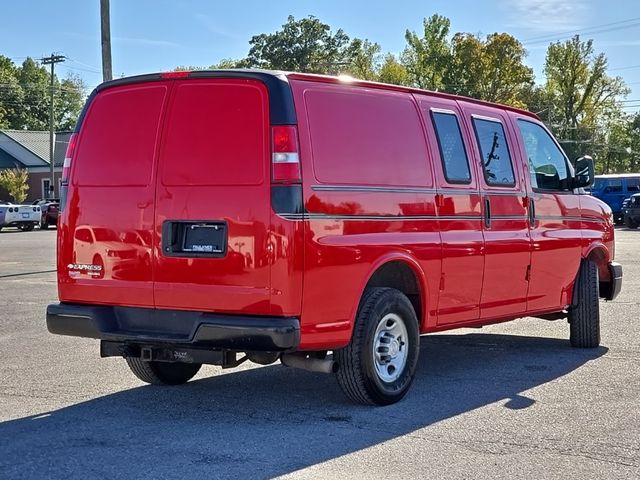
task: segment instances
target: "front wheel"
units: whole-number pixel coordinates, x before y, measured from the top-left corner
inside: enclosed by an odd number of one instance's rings
[[[342,391],[354,402],[364,404],[389,405],[401,400],[407,392],[414,378],[419,354],[419,330],[417,317],[411,302],[404,294],[394,288],[370,288],[365,291],[359,307],[351,342],[348,346],[335,352],[334,356],[339,365],[337,378]]]
[[[569,310],[570,338],[570,342],[573,347],[582,348],[594,348],[599,346],[600,342],[599,290],[599,283],[598,268],[597,264],[588,260],[584,260],[581,264],[577,280],[577,285],[575,289],[576,298],[573,305]]]
[[[127,357],[126,360],[128,365],[131,370],[138,378],[144,382],[155,385],[180,385],[185,383],[195,376],[201,367],[201,364],[195,363],[182,363],[178,362],[174,363],[168,362],[144,361],[140,358],[134,357]]]
[[[637,229],[639,225],[637,224],[639,223],[630,217],[625,217],[625,218],[624,222],[627,227],[631,229]]]

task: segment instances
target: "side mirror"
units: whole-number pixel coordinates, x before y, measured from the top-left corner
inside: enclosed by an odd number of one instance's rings
[[[575,173],[572,182],[572,188],[588,188],[594,183],[595,177],[595,170],[593,158],[589,156],[584,156],[579,158],[575,162]]]

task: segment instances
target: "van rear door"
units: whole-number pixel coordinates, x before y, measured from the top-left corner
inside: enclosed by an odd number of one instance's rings
[[[170,81],[113,84],[98,90],[88,104],[77,137],[71,142],[75,147],[70,158],[65,160],[65,170],[71,170],[67,199],[61,216],[58,237],[58,280],[60,301],[67,302],[153,307],[152,259],[153,253],[152,234],[154,227],[155,159],[159,138],[161,120],[170,88]]]
[[[270,264],[268,247],[271,209],[270,204],[270,135],[268,93],[264,84],[256,80],[223,78],[176,79],[168,104],[160,150],[156,192],[155,237],[159,247],[154,266],[155,305],[159,308],[258,314],[268,314],[270,306]]]

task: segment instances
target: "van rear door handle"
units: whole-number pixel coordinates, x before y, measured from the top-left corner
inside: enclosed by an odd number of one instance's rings
[[[491,205],[489,197],[485,197],[485,212],[484,219],[486,229],[491,227]]]

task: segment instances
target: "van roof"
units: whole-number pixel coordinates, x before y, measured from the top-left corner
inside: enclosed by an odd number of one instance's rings
[[[511,111],[531,117],[539,120],[538,116],[530,111],[511,106],[472,98],[458,95],[410,87],[356,79],[344,76],[333,76],[303,73],[289,72],[279,72],[284,74],[289,78],[300,80],[339,84],[347,84],[389,90],[412,93],[427,94],[441,98],[467,102],[495,108],[505,109]]]
[[[621,174],[608,174],[596,175],[595,178],[600,178],[604,179],[613,178],[635,178],[640,177],[640,173],[625,173]]]
[[[373,88],[412,93],[427,94],[447,99],[467,102],[490,107],[504,109],[540,120],[537,115],[529,111],[515,107],[442,92],[437,92],[409,87],[355,79],[325,75],[258,69],[224,69],[220,70],[200,70],[180,72],[162,72],[126,77],[105,82],[95,87],[94,94],[106,88],[125,84],[160,80],[172,78],[196,78],[219,77],[228,78],[236,76],[259,79],[266,83],[271,97],[275,95],[278,98],[269,98],[277,105],[286,105],[284,109],[280,107],[271,120],[275,124],[285,124],[296,123],[291,96],[282,90],[289,78],[298,80],[339,84],[347,84]]]

